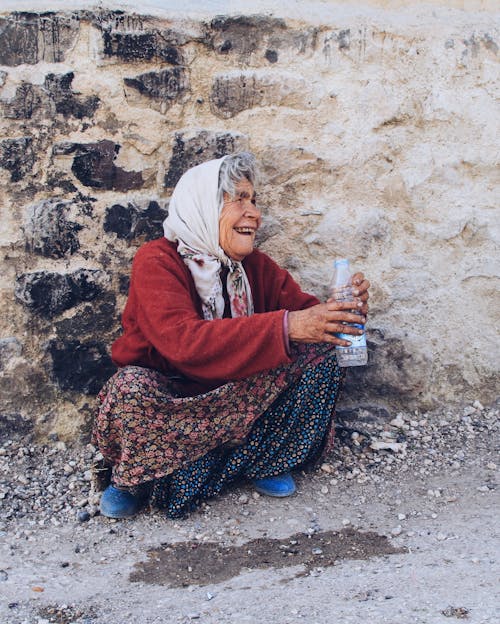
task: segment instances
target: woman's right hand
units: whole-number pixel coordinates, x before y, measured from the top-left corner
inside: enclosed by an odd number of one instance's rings
[[[289,339],[296,342],[309,343],[330,343],[340,346],[350,346],[348,341],[339,338],[334,334],[341,333],[355,335],[363,334],[364,330],[342,323],[351,323],[364,324],[366,320],[364,316],[352,312],[352,310],[362,306],[363,302],[346,302],[330,301],[302,310],[290,311],[288,315],[288,327]]]

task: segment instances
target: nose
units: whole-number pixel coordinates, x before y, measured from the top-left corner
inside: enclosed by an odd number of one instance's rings
[[[258,218],[261,216],[261,212],[260,207],[259,209],[255,203],[254,203],[249,199],[245,201],[245,208],[244,212],[245,216],[247,216],[253,218]]]

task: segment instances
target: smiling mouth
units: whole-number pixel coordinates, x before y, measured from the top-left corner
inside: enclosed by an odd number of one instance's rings
[[[246,227],[237,227],[233,229],[237,232],[237,233],[245,235],[251,235],[255,234],[255,230],[254,228]]]

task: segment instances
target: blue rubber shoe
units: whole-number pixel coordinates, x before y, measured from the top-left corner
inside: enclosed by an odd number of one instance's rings
[[[112,485],[109,485],[102,494],[100,504],[100,510],[101,514],[109,518],[121,519],[131,517],[138,513],[147,503],[149,492],[145,490],[140,491],[133,493],[131,491],[119,489]]]
[[[253,484],[257,492],[272,497],[286,497],[292,495],[296,490],[295,482],[290,474],[284,474],[282,475],[253,480]]]

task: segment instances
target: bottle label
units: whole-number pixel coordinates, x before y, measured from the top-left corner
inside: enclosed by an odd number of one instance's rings
[[[338,333],[337,336],[343,340],[347,340],[351,342],[351,346],[347,348],[360,347],[366,347],[366,337],[365,333],[358,335],[354,335],[342,333]],[[364,329],[364,326],[360,324],[352,324],[352,326],[362,329]],[[344,346],[339,348],[345,348]]]

